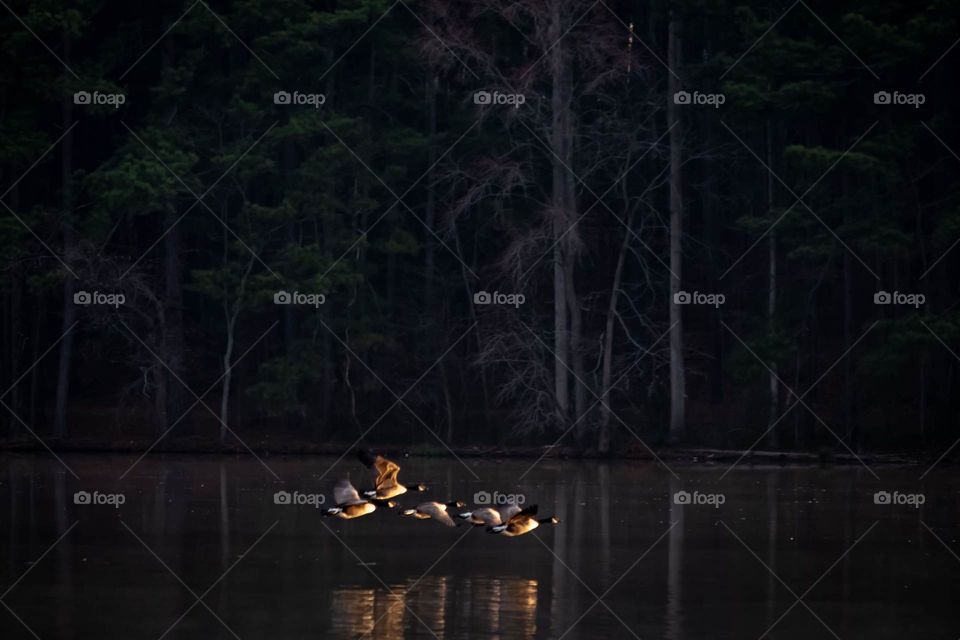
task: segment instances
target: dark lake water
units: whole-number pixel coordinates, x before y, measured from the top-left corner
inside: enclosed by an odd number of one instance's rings
[[[721,479],[727,466],[666,468],[654,464],[559,461],[500,460],[404,459],[400,479],[429,482],[431,490],[402,501],[412,505],[419,498],[472,502],[477,491],[516,493],[539,505],[541,517],[557,514],[563,522],[517,538],[503,538],[466,526],[455,528],[400,517],[386,508],[352,522],[323,517],[312,504],[275,504],[274,493],[329,494],[335,480],[348,474],[358,486],[367,484],[365,471],[355,460],[314,457],[266,458],[269,469],[252,458],[201,456],[147,457],[126,474],[136,455],[75,455],[63,459],[77,477],[49,455],[0,455],[0,639],[319,638],[664,638],[668,639],[769,638],[959,638],[960,545],[957,522],[960,482],[954,469],[936,469],[920,480],[924,468],[876,468],[879,481],[863,468],[737,468]],[[888,491],[894,504],[875,504],[875,492]],[[91,504],[75,504],[75,493],[88,491]]]

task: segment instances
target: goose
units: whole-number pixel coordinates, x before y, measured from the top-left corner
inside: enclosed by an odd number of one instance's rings
[[[506,523],[501,524],[488,527],[487,532],[513,537],[522,535],[528,533],[536,528],[541,524],[557,524],[561,521],[555,514],[549,518],[539,519],[536,518],[538,507],[537,505],[533,505],[520,511],[508,519]]]
[[[458,526],[450,516],[447,510],[464,508],[466,504],[460,501],[445,503],[431,502],[420,503],[416,508],[404,508],[399,511],[399,515],[413,517],[417,519],[434,519],[443,524],[451,527]]]
[[[333,490],[336,507],[326,509],[322,512],[324,516],[333,516],[345,519],[352,519],[366,515],[376,510],[376,505],[370,501],[360,498],[357,490],[348,479],[342,479],[336,483]],[[388,501],[386,506],[395,507],[396,503]]]
[[[459,518],[466,520],[471,524],[475,526],[493,526],[502,524],[521,511],[521,508],[515,504],[508,504],[500,508],[482,507],[458,514]]]
[[[400,468],[396,463],[379,455],[374,456],[365,449],[360,449],[357,454],[361,462],[369,469],[373,470],[376,474],[373,489],[363,491],[363,496],[368,499],[379,501],[387,500],[401,495],[410,490],[421,492],[428,488],[422,483],[406,486],[398,482],[397,478]]]

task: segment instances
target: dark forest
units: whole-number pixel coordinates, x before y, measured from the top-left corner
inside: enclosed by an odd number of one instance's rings
[[[4,63],[0,109],[0,296],[0,432],[6,447],[306,450],[370,441],[443,452],[473,447],[564,447],[573,452],[621,456],[670,446],[744,450],[940,455],[958,438],[960,212],[957,68],[959,4],[948,2],[637,2],[390,2],[386,0],[114,3],[41,1],[11,2],[0,14]]]

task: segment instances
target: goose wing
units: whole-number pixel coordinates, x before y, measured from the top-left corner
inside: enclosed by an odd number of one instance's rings
[[[471,513],[472,518],[488,526],[498,525],[502,523],[501,513],[491,507],[474,509]]]
[[[521,508],[515,504],[507,504],[499,510],[498,515],[500,520],[504,522],[508,521],[515,515],[521,512]]]
[[[342,479],[336,483],[333,490],[335,504],[340,505],[359,504],[365,502],[360,497],[356,489],[348,479]]]
[[[374,455],[364,448],[357,451],[357,458],[373,473],[374,486],[378,490],[396,485],[396,476],[399,470],[399,466],[395,463],[387,459],[380,455]]]
[[[396,463],[378,455],[375,460],[374,467],[378,473],[375,483],[377,490],[388,489],[394,487],[398,484],[397,478],[400,468]]]
[[[456,526],[456,524],[447,512],[447,507],[443,504],[435,502],[421,503],[417,508],[417,511],[427,515],[436,520],[448,526],[452,527]]]
[[[506,520],[508,524],[524,522],[536,516],[538,512],[538,505],[532,505],[530,507],[517,511]]]

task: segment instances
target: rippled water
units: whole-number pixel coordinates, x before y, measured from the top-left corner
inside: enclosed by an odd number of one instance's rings
[[[502,460],[405,459],[401,479],[427,481],[432,489],[422,497],[471,501],[477,491],[520,493],[545,516],[555,512],[563,522],[511,540],[465,526],[454,529],[401,517],[386,508],[354,522],[325,518],[311,505],[274,504],[274,492],[329,493],[334,480],[349,473],[357,485],[366,484],[366,471],[352,459],[312,458],[267,458],[266,467],[252,458],[174,456],[145,458],[124,476],[136,456],[68,456],[63,459],[79,480],[50,456],[0,456],[0,625],[0,638],[242,638],[669,638],[958,638],[960,629],[955,596],[960,583],[957,513],[960,485],[953,469],[937,469],[919,481],[923,468],[876,468],[880,481],[863,468],[736,469],[721,480],[726,467],[666,468],[650,464],[558,461]],[[924,504],[874,504],[876,491],[898,492],[892,501],[922,493]],[[123,493],[123,505],[73,503],[77,491],[88,491],[94,501]],[[692,500],[724,504],[675,504],[675,492],[688,491]]]

